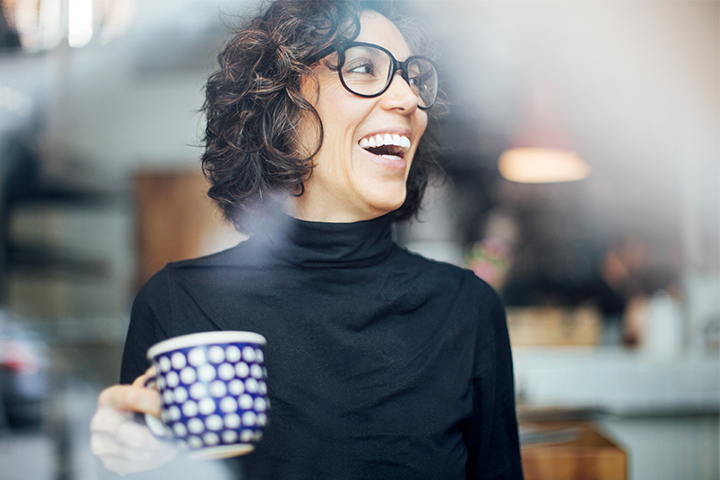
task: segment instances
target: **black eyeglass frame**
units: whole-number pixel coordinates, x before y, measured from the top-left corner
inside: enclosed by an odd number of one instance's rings
[[[428,110],[434,105],[437,99],[438,87],[438,70],[436,64],[430,58],[420,55],[409,56],[403,63],[396,59],[392,53],[384,47],[370,43],[352,41],[354,42],[342,42],[333,44],[310,56],[307,60],[307,65],[312,65],[334,52],[338,52],[338,64],[337,62],[338,75],[344,88],[351,93],[358,96],[366,98],[375,98],[385,93],[391,84],[394,76],[399,70],[403,79],[410,85],[410,80],[408,74],[407,68],[410,63],[417,59],[421,59],[430,63],[433,67],[435,79],[435,84],[433,100],[431,104],[427,106],[423,106],[418,103],[418,107],[422,110]],[[360,46],[376,48],[386,53],[391,58],[391,67],[387,78],[385,87],[378,93],[374,94],[364,94],[358,93],[349,88],[345,82],[342,74],[341,69],[345,61],[345,50],[356,46]]]

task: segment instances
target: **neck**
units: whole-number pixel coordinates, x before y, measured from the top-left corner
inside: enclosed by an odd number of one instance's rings
[[[289,263],[307,266],[358,266],[374,264],[386,258],[393,251],[394,245],[392,237],[392,219],[388,215],[366,221],[354,222],[322,222],[295,218],[276,210],[265,215],[252,240],[252,244],[264,251],[270,252],[272,256]],[[262,253],[258,253],[258,258],[262,258]]]
[[[368,220],[380,217],[390,212],[378,211],[349,211],[332,207],[319,208],[307,200],[307,196],[302,196],[298,197],[291,197],[284,203],[283,208],[284,213],[300,220],[313,222],[336,223],[351,223]]]

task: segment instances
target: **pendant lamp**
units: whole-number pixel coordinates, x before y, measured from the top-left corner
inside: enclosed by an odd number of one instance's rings
[[[502,153],[498,162],[498,167],[502,176],[508,180],[521,183],[555,183],[581,180],[589,176],[591,168],[574,150],[566,134],[561,128],[550,88],[535,81],[530,87],[523,124],[511,141],[511,147]]]

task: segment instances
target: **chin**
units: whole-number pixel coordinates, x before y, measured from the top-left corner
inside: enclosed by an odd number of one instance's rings
[[[392,212],[400,208],[404,204],[405,200],[405,192],[403,191],[402,195],[393,196],[392,198],[385,198],[381,200],[379,199],[372,203],[373,210],[377,212],[379,216]]]

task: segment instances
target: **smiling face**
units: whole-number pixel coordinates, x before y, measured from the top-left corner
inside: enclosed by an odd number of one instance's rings
[[[404,203],[406,192],[406,182],[415,152],[427,125],[427,113],[417,107],[417,97],[399,74],[395,75],[387,91],[378,97],[365,98],[352,94],[343,87],[337,72],[328,68],[327,63],[335,65],[338,56],[333,53],[314,67],[319,83],[319,95],[314,105],[320,117],[324,130],[324,137],[321,149],[313,159],[314,168],[310,177],[305,183],[305,193],[294,200],[294,215],[304,220],[334,222],[351,222],[375,218],[395,210]],[[361,17],[361,29],[356,41],[378,44],[387,49],[401,62],[412,54],[399,30],[385,16],[367,10]],[[306,79],[304,86],[305,97],[311,101],[315,98],[316,86],[312,80]],[[310,125],[300,125],[301,138],[316,138]]]

